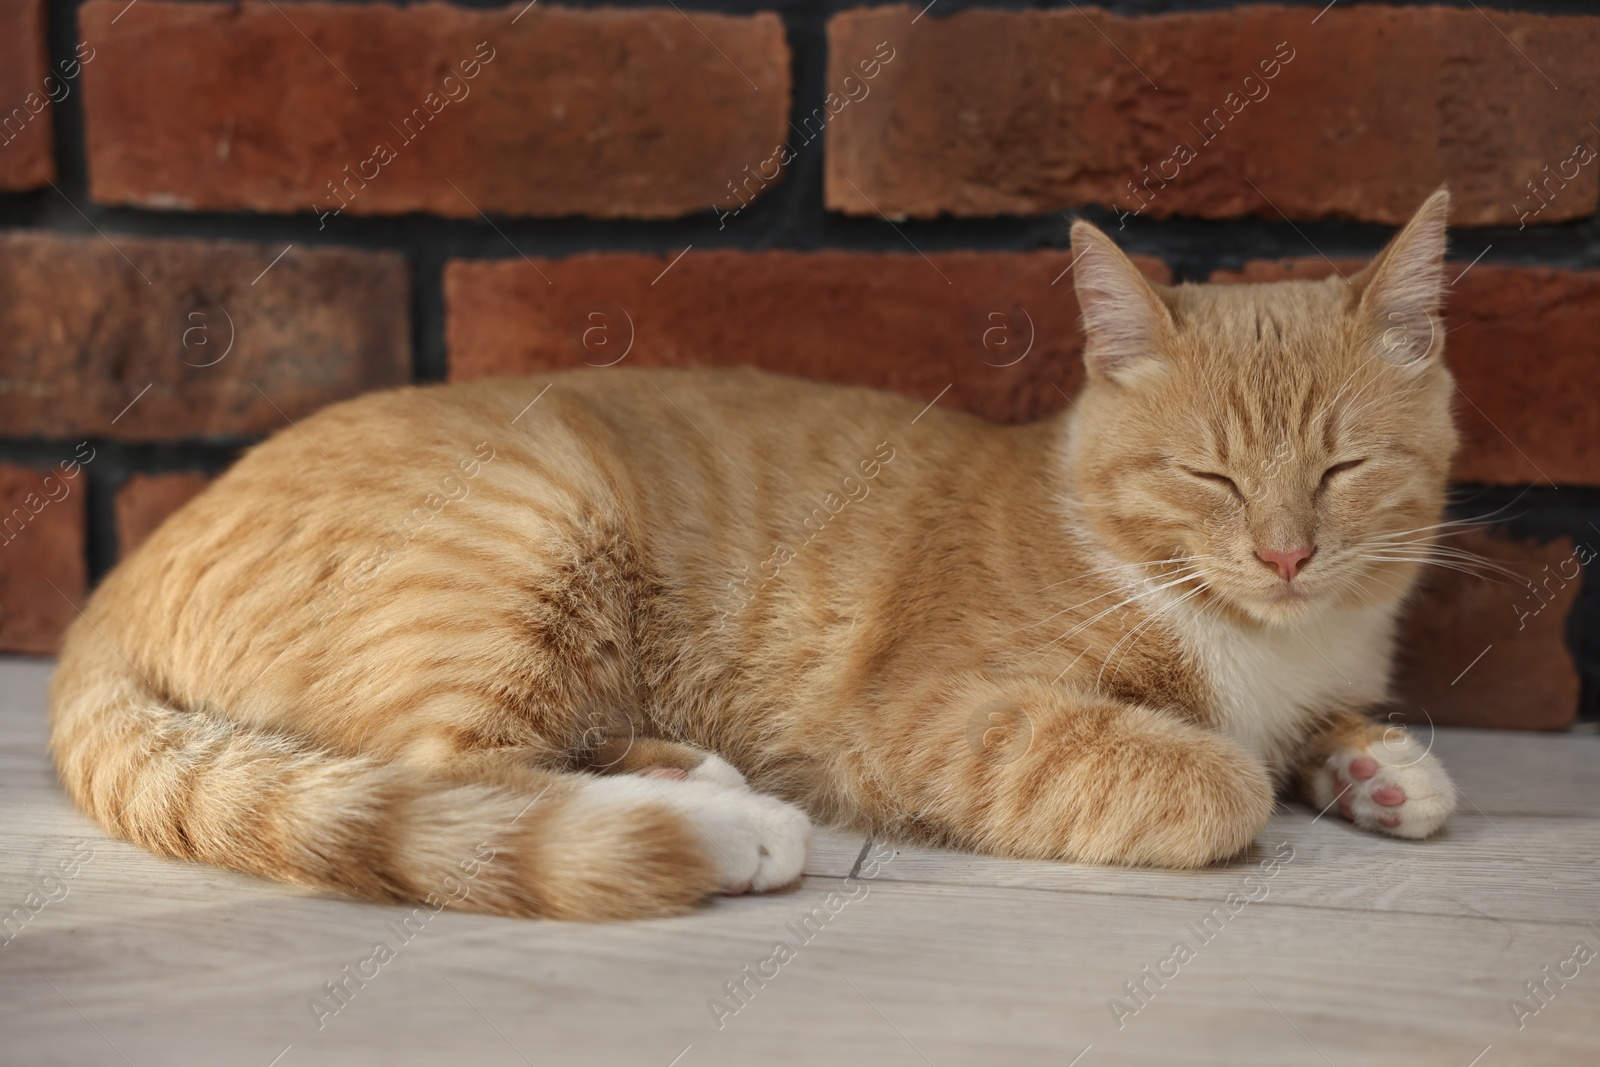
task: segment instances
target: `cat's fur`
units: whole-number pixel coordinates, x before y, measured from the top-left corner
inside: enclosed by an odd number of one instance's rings
[[[898,838],[1010,856],[1194,868],[1240,852],[1265,825],[1278,783],[1369,828],[1417,838],[1438,829],[1453,804],[1450,783],[1428,753],[1362,717],[1385,693],[1396,608],[1411,587],[1442,506],[1454,436],[1438,318],[1448,197],[1441,190],[1359,277],[1263,285],[1155,287],[1093,226],[1074,227],[1075,281],[1086,320],[1088,384],[1062,418],[1008,428],[892,395],[743,372],[595,372],[397,390],[335,405],[254,449],[108,576],[68,635],[53,688],[53,750],[67,789],[107,830],[157,851],[377,900],[428,900],[491,913],[576,918],[637,917],[681,911],[713,892],[775,888],[800,874],[812,817]],[[1289,581],[1277,560],[1313,544],[1316,552]]]

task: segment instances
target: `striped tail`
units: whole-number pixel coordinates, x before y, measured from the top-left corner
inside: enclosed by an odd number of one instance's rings
[[[719,888],[718,870],[692,824],[663,800],[594,788],[596,778],[558,772],[532,772],[530,780],[549,779],[543,790],[524,793],[502,785],[431,780],[398,765],[334,753],[293,737],[242,725],[215,714],[182,710],[163,698],[105,639],[81,622],[71,630],[51,688],[51,752],[74,802],[113,834],[160,854],[209,863],[366,900],[419,903],[501,915],[574,919],[621,919],[680,913]]]

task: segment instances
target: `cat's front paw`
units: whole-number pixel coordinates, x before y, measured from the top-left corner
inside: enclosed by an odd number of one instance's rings
[[[1321,811],[1334,806],[1344,818],[1364,829],[1412,839],[1427,838],[1442,828],[1455,806],[1455,789],[1441,763],[1407,731],[1393,727],[1376,729],[1365,744],[1337,747],[1314,777],[1314,800]]]

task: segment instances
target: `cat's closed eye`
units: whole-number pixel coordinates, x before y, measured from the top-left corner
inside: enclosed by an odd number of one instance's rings
[[[1327,489],[1335,476],[1358,467],[1366,462],[1366,458],[1363,457],[1335,464],[1327,468],[1323,473],[1319,482],[1319,491]]]
[[[1243,500],[1243,494],[1234,480],[1226,475],[1215,472],[1199,470],[1186,467],[1182,469],[1192,477],[1224,487]]]

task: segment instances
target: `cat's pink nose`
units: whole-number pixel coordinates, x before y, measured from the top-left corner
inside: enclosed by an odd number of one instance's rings
[[[1313,555],[1316,546],[1306,546],[1279,550],[1258,550],[1256,554],[1261,561],[1275,568],[1284,580],[1289,581],[1293,579],[1302,565]]]

